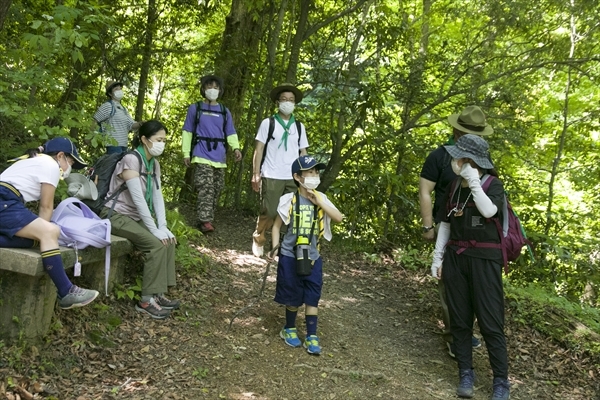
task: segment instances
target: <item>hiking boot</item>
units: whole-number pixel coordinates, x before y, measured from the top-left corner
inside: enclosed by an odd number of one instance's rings
[[[145,313],[155,319],[163,319],[167,318],[170,314],[170,310],[163,309],[160,305],[159,306],[153,297],[149,301],[145,303],[139,302],[136,304],[135,309],[140,312]]]
[[[286,344],[292,347],[299,347],[301,346],[301,342],[297,335],[297,329],[295,328],[286,328],[284,327],[280,332],[280,337],[284,340]]]
[[[262,257],[264,253],[264,247],[263,245],[259,245],[253,238],[252,245],[252,252],[255,257]]]
[[[471,369],[460,369],[459,372],[459,379],[460,379],[458,387],[456,393],[459,397],[468,398],[472,398],[474,395],[474,389],[473,389],[475,377],[474,371]]]
[[[198,226],[198,229],[204,234],[212,232],[215,230],[211,222],[200,222]]]
[[[73,284],[70,289],[68,294],[61,298],[60,297],[58,302],[61,309],[69,309],[77,307],[82,307],[90,303],[98,296],[99,292],[94,290],[84,289],[79,287]]]
[[[491,400],[508,400],[510,392],[510,382],[506,379],[497,377],[493,379],[493,392]]]
[[[177,309],[180,307],[180,300],[171,300],[167,298],[163,295],[155,295],[154,299],[158,305],[162,308],[166,310],[170,310]]]
[[[307,336],[305,342],[304,341],[304,346],[309,354],[319,355],[321,352],[321,348],[319,342],[319,338],[315,335],[309,335],[311,336]]]
[[[481,346],[481,341],[477,338],[474,336],[472,336],[472,348],[480,348]]]

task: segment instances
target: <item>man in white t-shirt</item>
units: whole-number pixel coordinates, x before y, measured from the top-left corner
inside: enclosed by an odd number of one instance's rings
[[[252,187],[254,191],[261,193],[261,208],[253,238],[252,250],[255,256],[259,257],[263,255],[266,238],[266,231],[271,228],[277,213],[278,200],[283,194],[293,192],[297,189],[291,174],[291,165],[299,156],[307,154],[308,143],[305,126],[296,120],[293,114],[295,104],[300,103],[303,97],[302,92],[292,84],[285,83],[274,88],[270,93],[270,97],[278,107],[278,112],[271,117],[264,119],[260,125],[256,136],[253,163]]]
[[[122,83],[117,81],[109,81],[106,86],[106,93],[108,100],[100,105],[93,118],[100,127],[100,132],[109,135],[117,141],[117,145],[106,146],[107,154],[126,152],[129,139],[128,135],[130,131],[137,131],[143,122],[135,122],[125,107],[120,103],[124,95]]]

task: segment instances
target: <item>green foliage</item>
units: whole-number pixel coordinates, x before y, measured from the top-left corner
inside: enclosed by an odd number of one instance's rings
[[[536,284],[530,284],[525,287],[517,287],[510,284],[505,284],[505,293],[507,304],[512,313],[513,319],[534,328],[571,348],[584,350],[597,357],[600,356],[600,311],[596,308],[570,301],[562,297],[558,296]]]
[[[199,380],[200,380],[206,377],[207,376],[209,371],[208,368],[205,368],[199,367],[193,370],[191,375]]]
[[[141,300],[142,284],[142,278],[138,276],[135,280],[135,284],[128,286],[117,284],[115,286],[115,294],[118,299],[122,299],[126,298],[130,300]]]
[[[203,243],[203,236],[200,231],[188,225],[181,214],[177,209],[167,211],[167,218],[169,229],[175,236],[178,240],[178,244],[176,250],[176,263],[187,272],[205,272],[207,265],[207,260],[195,247],[197,243]]]
[[[299,24],[305,2],[287,2],[280,27],[276,25],[279,3],[251,2],[231,10],[231,3],[210,1],[197,3],[162,1],[152,27],[147,25],[150,4],[142,1],[98,3],[69,0],[60,4],[14,0],[0,37],[0,127],[2,131],[0,170],[8,160],[56,135],[68,135],[77,141],[83,156],[91,161],[111,139],[97,133],[92,115],[104,99],[104,84],[111,78],[125,82],[124,106],[134,115],[134,104],[143,99],[142,119],[159,118],[169,129],[169,141],[161,162],[164,196],[176,207],[187,172],[181,161],[181,130],[188,105],[199,100],[198,77],[213,72],[225,78],[224,104],[231,109],[245,159],[229,168],[222,203],[243,213],[258,213],[258,197],[250,188],[251,161],[257,124],[275,110],[267,92],[293,72],[292,78],[307,94],[295,113],[306,124],[311,153],[328,163],[321,186],[347,218],[333,229],[342,246],[370,253],[379,250],[380,242],[392,243],[402,264],[422,268],[428,262],[420,256],[418,185],[420,168],[428,152],[447,140],[450,130],[445,117],[470,104],[481,105],[496,133],[488,138],[493,160],[536,249],[535,261],[523,258],[513,266],[513,282],[536,282],[569,299],[586,298],[592,305],[600,302],[599,244],[600,218],[600,112],[597,107],[600,45],[600,10],[592,0],[573,4],[551,0],[503,2],[401,2],[386,0],[365,3],[348,13],[355,2],[310,1],[306,27]],[[178,216],[169,215],[170,229],[178,236],[177,263],[186,271],[205,268],[201,254],[191,245],[201,237]],[[149,66],[142,65],[147,39],[151,39]],[[148,88],[140,91],[141,77],[148,72]],[[247,32],[239,43],[231,40],[236,31]]]

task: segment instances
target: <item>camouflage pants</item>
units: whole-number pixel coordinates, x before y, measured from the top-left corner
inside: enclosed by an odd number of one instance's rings
[[[225,168],[216,168],[210,165],[204,164],[197,164],[195,168],[195,185],[198,192],[197,206],[198,222],[212,222],[214,219],[214,215],[218,202],[219,197],[224,186],[224,182]]]

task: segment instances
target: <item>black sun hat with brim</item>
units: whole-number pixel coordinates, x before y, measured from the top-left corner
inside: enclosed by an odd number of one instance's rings
[[[303,93],[294,85],[290,83],[284,83],[272,89],[270,93],[270,97],[273,102],[278,101],[280,93],[285,92],[292,92],[295,97],[295,103],[300,103],[303,98]]]
[[[490,159],[489,149],[489,145],[484,139],[477,135],[471,134],[467,134],[460,137],[457,141],[455,145],[448,145],[444,146],[450,155],[455,159],[467,158],[473,160],[481,169],[492,169],[494,166]]]

